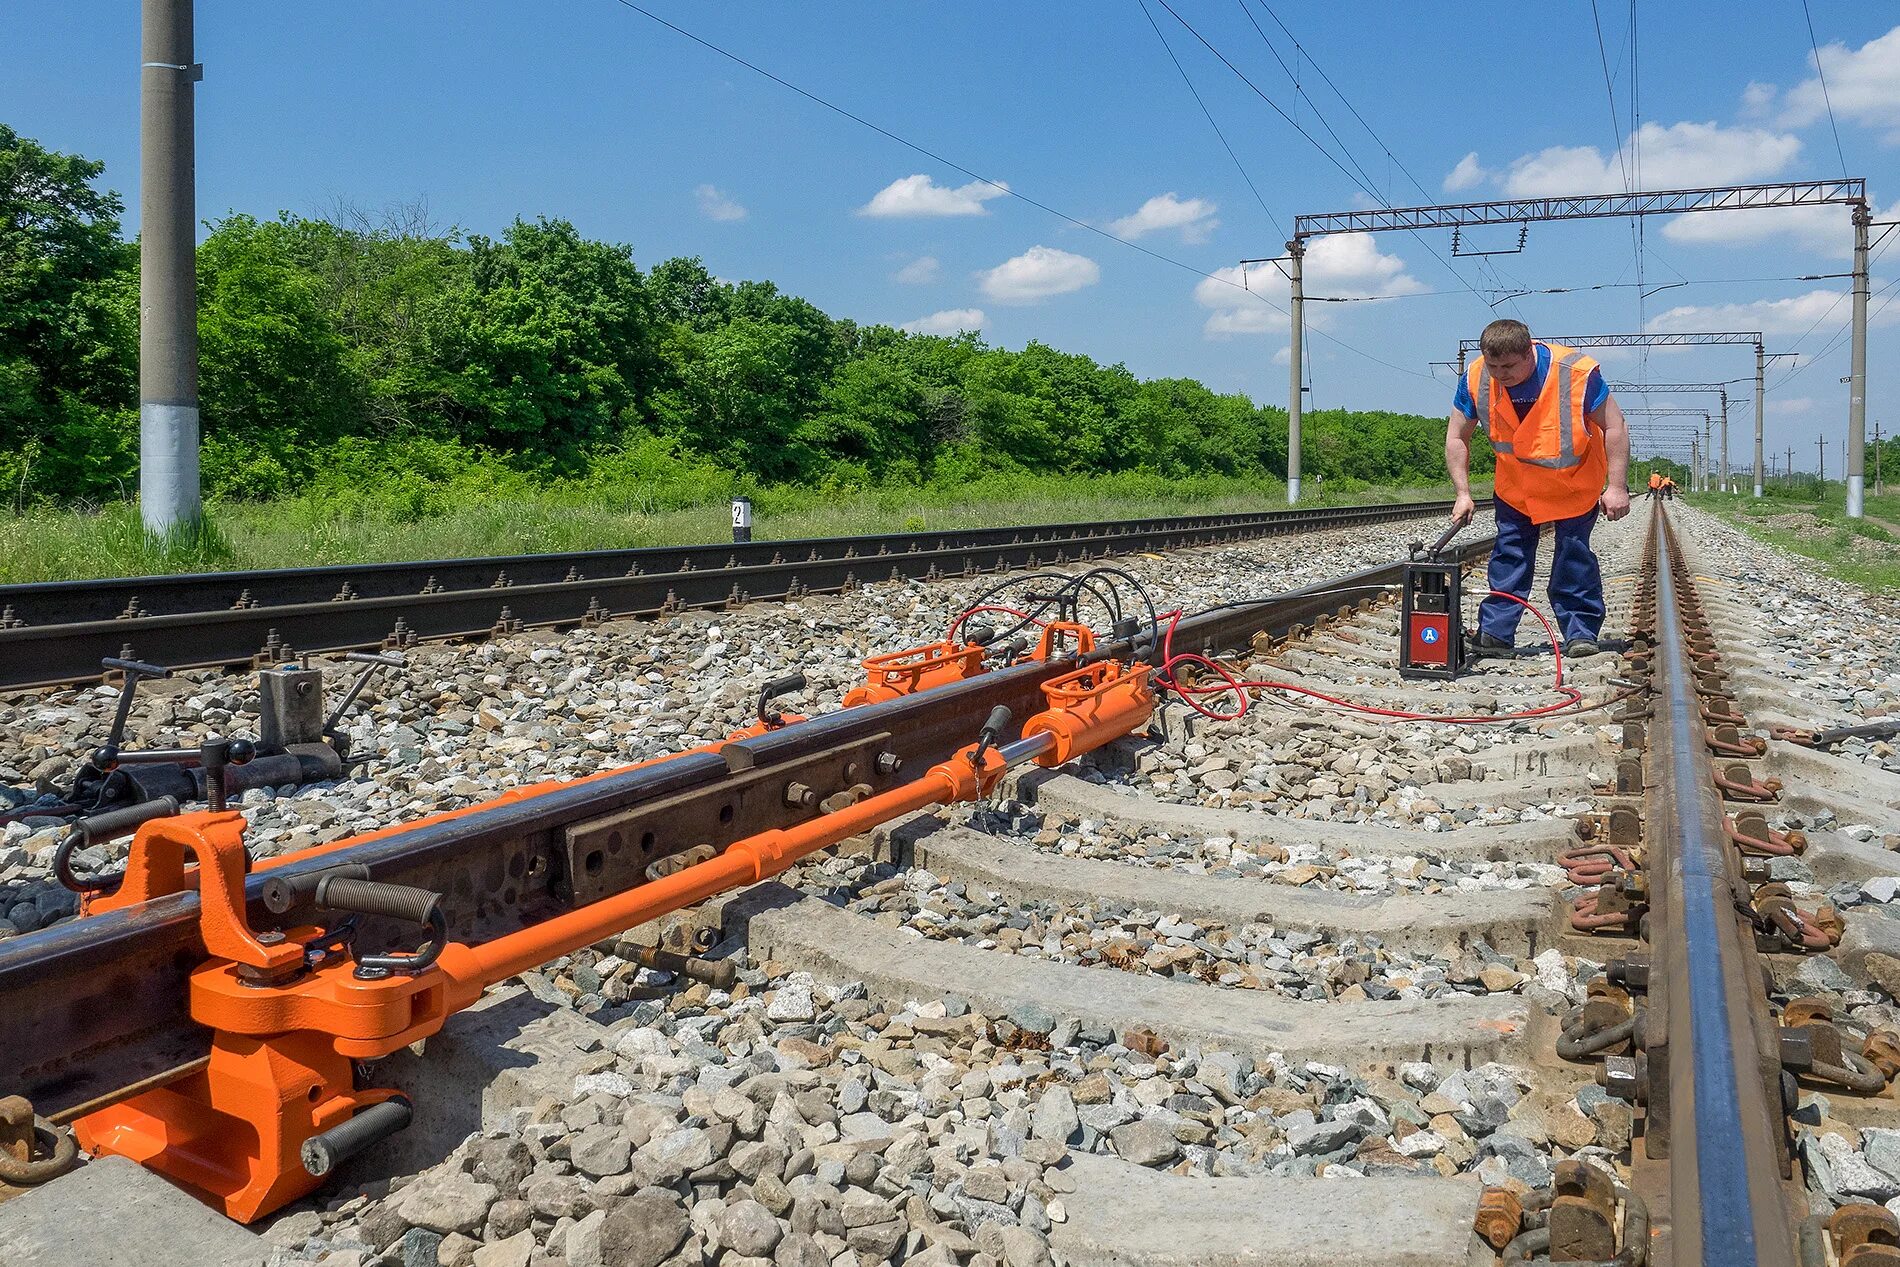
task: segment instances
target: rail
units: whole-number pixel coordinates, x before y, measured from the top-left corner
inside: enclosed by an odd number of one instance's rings
[[[419,641],[485,637],[525,628],[590,624],[610,618],[785,600],[895,578],[929,580],[1221,543],[1335,527],[1424,517],[1448,512],[1449,502],[1417,502],[1255,513],[776,541],[44,583],[0,586],[0,689],[96,681],[104,657],[145,660],[177,668],[275,663],[304,654],[403,646]]]

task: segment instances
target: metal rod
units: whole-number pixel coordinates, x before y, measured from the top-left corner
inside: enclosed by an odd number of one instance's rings
[[[140,348],[140,496],[144,526],[159,537],[190,526],[200,517],[198,354],[195,249],[194,85],[198,72],[193,53],[193,0],[144,0],[141,49]]]

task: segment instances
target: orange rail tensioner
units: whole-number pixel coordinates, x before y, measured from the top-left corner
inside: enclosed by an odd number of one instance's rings
[[[542,963],[716,894],[771,878],[800,859],[916,810],[988,796],[1010,766],[1028,761],[1055,766],[1145,725],[1154,708],[1148,665],[1101,660],[1043,683],[1046,709],[1028,720],[1015,742],[997,745],[1008,712],[994,713],[981,738],[913,780],[804,822],[738,840],[713,858],[476,946],[448,940],[435,893],[331,872],[313,878],[316,908],[404,919],[431,927],[431,941],[415,955],[355,956],[320,926],[254,932],[246,920],[243,815],[213,810],[147,822],[135,835],[120,889],[91,908],[114,909],[195,887],[207,959],[190,975],[189,1014],[213,1033],[210,1060],[195,1072],[79,1118],[74,1129],[90,1153],[125,1155],[187,1187],[237,1221],[250,1222],[315,1189],[333,1164],[407,1123],[407,1105],[393,1089],[358,1089],[352,1062],[384,1056],[438,1031],[449,1016],[475,1002],[486,988]],[[981,648],[924,658],[948,682],[981,671]],[[872,683],[902,695],[920,687],[924,673],[882,678],[868,661]],[[321,848],[339,851],[371,837],[356,837]]]

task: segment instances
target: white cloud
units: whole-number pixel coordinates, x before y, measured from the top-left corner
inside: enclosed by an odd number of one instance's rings
[[[1173,191],[1148,199],[1135,213],[1112,222],[1108,226],[1111,231],[1124,238],[1135,239],[1152,232],[1178,228],[1184,243],[1204,243],[1219,222],[1214,216],[1216,204],[1201,198],[1180,199]]]
[[[1640,150],[1641,186],[1648,189],[1689,188],[1767,179],[1784,172],[1800,153],[1801,141],[1795,136],[1759,128],[1730,128],[1714,123],[1684,122],[1668,125],[1645,123],[1638,131],[1633,145],[1626,139],[1624,151],[1633,175]],[[1504,181],[1505,193],[1519,198],[1612,192],[1623,188],[1623,164],[1614,153],[1607,157],[1594,146],[1553,146],[1511,162]]]
[[[1271,359],[1272,364],[1280,366],[1290,366],[1291,360],[1291,352],[1290,345],[1277,350]]]
[[[976,181],[956,187],[938,185],[928,174],[914,174],[894,181],[879,192],[859,211],[861,215],[884,218],[967,216],[988,214],[983,203],[1005,195],[1008,187],[1004,182],[990,183]]]
[[[1450,193],[1476,187],[1492,174],[1480,165],[1476,151],[1472,151],[1463,157],[1444,179],[1443,188]]]
[[[1845,326],[1851,315],[1851,301],[1836,290],[1817,289],[1798,296],[1783,299],[1709,305],[1688,305],[1671,308],[1649,321],[1650,331],[1738,330],[1760,331],[1765,334],[1800,335],[1821,320],[1820,332],[1828,334]],[[1900,319],[1900,312],[1880,319],[1880,325]]]
[[[1055,248],[1037,245],[1024,253],[978,275],[984,295],[999,303],[1032,303],[1042,299],[1082,289],[1099,281],[1101,268],[1092,259]]]
[[[1765,403],[1765,412],[1780,415],[1799,415],[1811,412],[1816,407],[1816,401],[1810,397],[1777,398],[1769,395]]]
[[[954,335],[967,330],[980,331],[987,322],[983,310],[972,308],[939,311],[918,319],[903,323],[898,329],[914,333],[932,335]]]
[[[1810,77],[1789,90],[1784,101],[1783,122],[1794,127],[1815,123],[1826,116],[1829,101],[1836,115],[1874,127],[1890,129],[1888,142],[1900,141],[1900,26],[1854,50],[1843,43],[1832,43],[1819,49],[1818,64],[1826,79],[1825,95],[1820,76]]]
[[[710,184],[700,184],[694,191],[700,212],[705,216],[716,221],[728,222],[742,220],[748,216],[747,209]]]
[[[925,284],[936,280],[940,273],[940,262],[933,256],[925,255],[908,262],[893,275],[893,281],[904,284]]]
[[[1759,81],[1751,81],[1745,88],[1742,95],[1742,111],[1745,116],[1758,118],[1766,115],[1773,103],[1778,91],[1775,85]]]
[[[1698,213],[1668,218],[1661,231],[1667,240],[1686,245],[1751,245],[1785,238],[1800,248],[1835,257],[1851,256],[1852,230],[1848,207],[1837,205],[1818,205]]]
[[[1372,234],[1356,233],[1319,238],[1309,247],[1304,266],[1304,290],[1308,296],[1342,298],[1379,298],[1414,294],[1426,287],[1406,272],[1402,258],[1380,251]],[[1195,286],[1195,301],[1211,311],[1204,325],[1204,335],[1213,338],[1284,331],[1288,319],[1284,312],[1290,300],[1290,284],[1274,265],[1259,265],[1244,271],[1239,265],[1221,269]],[[1313,305],[1306,309],[1308,324],[1322,329],[1330,323],[1333,305]],[[1276,312],[1263,298],[1280,307]]]

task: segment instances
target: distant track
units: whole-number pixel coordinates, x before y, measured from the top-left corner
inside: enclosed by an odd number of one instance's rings
[[[298,654],[492,636],[531,626],[573,626],[612,618],[783,600],[896,578],[933,580],[1444,514],[1448,501],[1251,513],[859,536],[142,577],[0,586],[0,687],[38,687],[96,680],[102,657],[126,656],[177,667],[227,666],[279,660]]]

